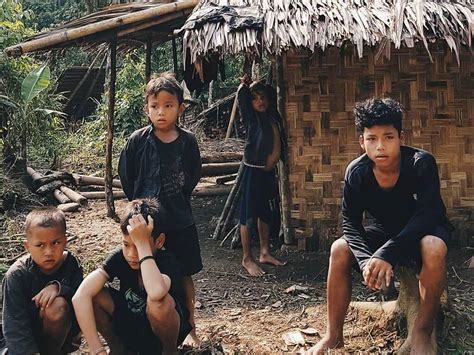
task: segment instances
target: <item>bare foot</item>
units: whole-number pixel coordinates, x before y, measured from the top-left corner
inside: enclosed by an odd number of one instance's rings
[[[324,354],[328,349],[332,349],[343,348],[344,344],[342,339],[338,339],[334,340],[330,339],[329,337],[325,335],[315,346],[307,350],[306,350],[305,354],[308,355],[315,355]]]
[[[265,273],[255,262],[252,258],[251,260],[242,260],[242,265],[247,271],[251,276],[258,277],[263,276]]]
[[[427,334],[421,331],[417,332],[413,331],[411,342],[410,354],[437,355],[437,345],[436,340],[432,339],[431,334]]]
[[[193,348],[199,348],[201,344],[201,340],[197,336],[195,328],[193,328],[183,342],[183,346],[185,346]]]
[[[260,255],[259,260],[260,263],[271,264],[277,266],[283,266],[287,264],[287,262],[285,261],[281,261],[277,259],[271,255],[269,254],[265,254],[267,255]]]

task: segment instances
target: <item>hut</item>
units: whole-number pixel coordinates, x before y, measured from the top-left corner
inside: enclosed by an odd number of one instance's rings
[[[301,251],[318,247],[325,250],[340,234],[339,225],[343,178],[347,164],[361,154],[352,114],[355,102],[374,96],[388,95],[399,100],[406,110],[403,126],[406,133],[406,144],[425,149],[433,153],[438,163],[442,194],[450,217],[457,228],[456,237],[461,245],[474,246],[474,77],[471,42],[474,34],[473,6],[471,1],[377,0],[202,0],[183,26],[183,50],[198,71],[202,68],[202,61],[217,57],[222,60],[228,55],[243,53],[250,58],[268,57],[272,60],[274,77],[279,93],[279,107],[286,123],[289,144],[287,165],[279,179],[288,183],[282,185],[282,219],[286,229],[285,241],[295,241]]]

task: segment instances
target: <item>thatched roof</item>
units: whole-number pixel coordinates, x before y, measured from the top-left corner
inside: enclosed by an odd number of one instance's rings
[[[458,53],[461,44],[471,46],[471,39],[474,34],[474,24],[472,0],[443,1],[403,0],[207,0],[202,0],[183,26],[184,34],[184,49],[190,51],[193,62],[202,57],[214,54],[221,56],[227,54],[246,53],[259,56],[265,53],[276,55],[293,48],[306,48],[313,51],[331,46],[341,47],[351,42],[357,49],[359,56],[362,56],[364,46],[379,46],[380,52],[388,56],[392,42],[398,49],[402,44],[411,47],[420,40],[428,50],[428,43],[440,39],[445,41],[451,49]]]
[[[147,42],[160,43],[167,41],[173,36],[173,31],[181,27],[187,17],[199,0],[154,0],[147,2],[136,2],[124,4],[111,5],[99,11],[69,22],[50,30],[35,35],[27,39],[22,43],[6,48],[5,51],[8,55],[17,56],[30,52],[61,49],[70,46],[81,46],[95,49],[113,38],[117,38],[119,47],[125,49],[142,45]]]

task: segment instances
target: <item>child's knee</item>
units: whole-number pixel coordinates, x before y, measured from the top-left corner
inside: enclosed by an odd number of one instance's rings
[[[427,235],[421,239],[420,244],[420,249],[422,257],[423,265],[434,265],[432,264],[438,265],[445,262],[445,258],[447,251],[447,247],[443,240],[435,236],[431,235]]]
[[[147,306],[146,311],[148,319],[160,318],[162,314],[166,314],[171,311],[175,309],[175,303],[173,298],[168,294],[163,298],[158,300],[154,300],[149,298],[147,300]]]
[[[332,244],[331,249],[331,256],[330,254],[331,263],[335,263],[339,265],[351,266],[353,261],[353,256],[348,244],[343,238],[337,240]]]
[[[56,297],[50,305],[43,310],[43,320],[47,320],[50,322],[62,322],[69,321],[71,316],[71,308],[67,301],[62,297]]]

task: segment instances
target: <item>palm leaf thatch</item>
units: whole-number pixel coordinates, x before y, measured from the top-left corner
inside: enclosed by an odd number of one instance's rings
[[[471,46],[471,41],[474,34],[474,7],[470,0],[444,1],[405,0],[219,0],[202,0],[182,28],[184,32],[183,48],[190,51],[192,62],[211,55],[222,56],[226,54],[246,53],[252,56],[260,56],[265,52],[272,55],[276,55],[293,48],[304,48],[314,51],[332,46],[340,47],[351,42],[357,49],[358,55],[362,58],[364,46],[373,46],[378,45],[380,54],[390,56],[391,42],[398,49],[402,44],[412,48],[420,40],[429,52],[428,43],[442,39],[458,56],[460,44]]]

